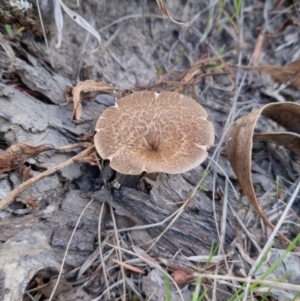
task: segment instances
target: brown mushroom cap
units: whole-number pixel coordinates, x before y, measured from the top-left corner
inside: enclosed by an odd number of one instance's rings
[[[166,92],[159,93],[145,91],[133,93],[118,100],[115,106],[107,108],[102,114],[96,124],[95,147],[101,157],[110,160],[110,167],[121,173],[136,175],[144,171],[148,173],[163,172],[171,174],[182,173],[194,168],[206,159],[207,155],[206,147],[214,143],[214,129],[212,123],[206,120],[207,114],[203,107],[191,98],[187,97],[175,92]]]

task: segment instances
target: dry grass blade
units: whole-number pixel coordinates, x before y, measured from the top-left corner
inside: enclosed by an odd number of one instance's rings
[[[160,267],[157,261],[156,261],[142,249],[140,247],[136,246],[133,245],[132,248],[135,253],[140,256],[146,259],[147,260],[149,265],[154,268],[158,268]]]
[[[138,268],[133,266],[126,263],[113,258],[110,259],[119,265],[122,266],[123,266],[123,267],[136,273],[143,274],[145,274],[144,271]]]
[[[103,203],[101,207],[101,209],[99,213],[98,230],[98,237],[99,251],[99,255],[101,262],[103,271],[103,275],[106,287],[106,298],[109,299],[111,292],[110,293],[110,288],[108,278],[107,268],[105,260],[103,254],[103,247],[105,243],[105,241],[103,242],[101,242],[101,228],[103,216],[105,215],[105,203]],[[109,236],[106,236],[105,240],[108,240]]]
[[[4,198],[0,201],[0,210],[1,210],[6,206],[12,202],[16,196],[40,180],[52,174],[61,169],[81,160],[82,160],[94,153],[94,146],[92,146],[87,149],[76,155],[65,162],[61,164],[43,172],[36,176],[30,179],[18,186],[14,189]]]
[[[255,283],[271,287],[286,289],[292,290],[296,292],[300,292],[300,286],[298,285],[281,282],[275,281],[263,280],[257,279],[253,279],[249,277],[245,278],[241,277],[237,277],[228,275],[219,275],[211,274],[193,273],[194,277],[197,278],[202,277],[200,278],[212,279],[225,280],[223,279],[230,281],[236,281],[244,283],[251,283],[249,284]],[[296,300],[298,299],[293,299]]]
[[[113,209],[111,205],[109,205],[110,209],[110,211],[114,228],[115,236],[116,243],[117,247],[115,250],[116,251],[116,255],[119,259],[119,262],[122,262],[122,252],[120,246],[120,242],[119,237],[116,231],[117,231],[117,226],[115,217]],[[121,274],[123,283],[123,295],[122,299],[125,301],[126,299],[126,276],[125,271],[123,265],[120,266],[121,270]]]
[[[227,75],[232,85],[227,89],[233,92],[236,90],[236,85],[235,76],[233,71],[229,65],[225,63],[223,59],[218,57],[213,58],[209,57],[208,58],[202,59],[193,64],[192,66],[180,73],[171,69],[167,72],[158,80],[153,85],[149,86],[145,86],[135,85],[140,90],[152,90],[156,89],[160,87],[165,90],[170,91],[182,92],[187,90],[187,87],[190,91],[192,98],[199,101],[198,96],[196,92],[196,88],[198,84],[204,81],[206,77],[212,78],[223,75]]]
[[[95,29],[84,19],[79,15],[67,7],[62,1],[63,0],[57,0],[66,13],[78,24],[92,34],[97,40],[99,44],[99,46],[90,53],[92,53],[96,52],[99,48],[102,41],[102,40],[99,34],[96,29]]]
[[[48,301],[54,300],[53,299],[54,297],[59,284],[60,283],[63,272],[63,270],[67,255],[69,251],[70,247],[72,241],[79,224],[84,213],[89,206],[93,201],[93,198],[84,208],[81,213],[77,221],[71,236],[68,242],[62,262],[60,272],[59,270],[58,278],[57,278],[54,286]]]
[[[122,89],[119,89],[113,86],[107,84],[103,82],[97,82],[93,80],[85,80],[87,81],[80,82],[73,88],[72,92],[74,105],[73,114],[72,120],[79,120],[81,116],[82,108],[80,95],[82,91],[86,90],[87,91],[99,91],[99,93],[103,92],[104,93],[111,92],[115,90],[122,91]]]
[[[227,156],[245,194],[258,214],[270,229],[274,230],[274,226],[265,216],[262,211],[254,191],[251,175],[251,155],[253,134],[255,126],[260,115],[263,115],[275,121],[280,125],[285,127],[289,130],[299,132],[300,109],[300,105],[295,103],[271,103],[237,120],[230,128],[226,137],[226,150]],[[282,234],[278,233],[280,238],[287,243],[291,242]],[[286,147],[291,146],[287,142]],[[286,139],[284,140],[290,142],[290,140]]]
[[[178,25],[183,27],[188,25],[186,24],[188,23],[179,22],[175,20],[171,17],[167,7],[166,1],[164,0],[156,0],[157,3],[159,7],[163,14],[167,16],[172,22]]]
[[[141,253],[139,251],[136,253],[130,251],[126,249],[107,243],[107,245],[115,249],[119,249],[124,253],[130,254],[131,255],[135,257],[137,257],[146,263],[153,267],[154,266],[166,276],[174,285],[176,289],[181,300],[184,301],[184,299],[181,291],[177,284],[174,280],[161,266],[157,264],[153,265],[153,259],[149,260],[144,254],[140,255],[137,253]],[[98,298],[97,300],[99,300]]]
[[[56,48],[60,48],[62,39],[63,21],[63,17],[61,9],[61,5],[60,5],[59,1],[55,1],[54,12],[55,19],[55,23],[57,28],[57,32],[58,40],[57,44],[55,46]]]
[[[214,64],[214,67],[218,65],[215,64],[219,63],[222,63],[221,59],[217,58],[208,58],[199,61],[192,65],[191,68],[186,71],[186,73],[182,79],[183,82],[189,82],[194,76],[194,75],[200,71],[202,71],[204,64],[209,63],[210,63]]]
[[[253,65],[256,66],[258,64],[259,60],[263,45],[265,38],[263,34],[261,32],[257,37],[254,49],[253,60]]]

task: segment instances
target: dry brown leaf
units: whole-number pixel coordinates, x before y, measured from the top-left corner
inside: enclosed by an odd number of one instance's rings
[[[285,128],[290,132],[292,132],[300,134],[300,128],[299,124],[300,116],[300,104],[291,102],[288,102],[284,103],[271,103],[265,106],[261,109],[262,111],[262,115],[272,120]]]
[[[91,143],[85,142],[81,142],[79,143],[71,144],[61,147],[56,148],[51,145],[46,145],[32,146],[28,144],[24,143],[20,143],[15,145],[10,146],[4,153],[0,154],[0,174],[17,168],[21,166],[27,159],[42,152],[50,150],[63,151],[67,151],[71,149],[91,146]]]
[[[50,297],[55,286],[57,281],[57,279],[51,279],[48,283],[37,289],[44,295],[44,296],[48,298]],[[72,288],[72,285],[66,280],[62,278],[63,279],[60,279],[57,287],[55,290],[55,292],[53,297],[56,297],[60,295],[60,294],[69,290]]]
[[[251,177],[251,170],[252,140],[255,126],[260,115],[263,115],[271,119],[291,132],[285,132],[283,136],[275,138],[276,142],[289,148],[299,154],[300,150],[299,146],[300,144],[298,135],[300,131],[299,123],[300,117],[300,105],[296,103],[287,102],[285,103],[271,103],[248,114],[248,115],[238,119],[231,127],[226,137],[226,153],[232,167],[239,181],[245,195],[247,196],[257,213],[270,229],[274,230],[274,226],[265,216],[262,211],[255,194]],[[287,243],[291,243],[285,236],[278,232],[280,238]]]
[[[300,60],[298,60],[293,62],[288,66],[271,66],[267,65],[248,67],[250,66],[235,65],[235,68],[236,67],[249,70],[256,70],[262,72],[264,72],[271,76],[272,79],[276,82],[290,86],[297,89],[300,89]]]
[[[293,62],[288,66],[284,66],[280,67],[276,66],[259,66],[255,67],[258,71],[265,72],[269,74],[274,81],[288,85],[297,89],[300,89],[300,60],[298,60]]]
[[[7,149],[4,153],[0,155],[0,173],[3,173],[17,168],[21,166],[28,158],[40,153],[48,150],[52,150],[53,148],[52,146],[46,145],[32,146],[25,143],[18,143],[20,144],[13,145]]]
[[[273,143],[278,145],[282,145],[291,150],[297,155],[300,156],[300,135],[288,132],[282,132],[278,133],[266,133],[258,134],[254,135],[254,139],[257,140]]]
[[[241,65],[235,66],[245,69],[251,70],[255,70],[266,73],[276,82],[282,83],[297,89],[300,89],[300,60],[297,60],[293,62],[288,66],[275,66],[265,65],[249,67],[250,66],[243,66]]]
[[[187,24],[187,23],[180,22],[176,21],[171,17],[167,7],[166,1],[164,0],[156,0],[157,3],[159,7],[163,14],[167,16],[172,22],[178,25],[183,27],[188,25]]]
[[[282,27],[278,30],[276,34],[272,35],[273,34],[269,34],[263,33],[261,29],[259,29],[261,32],[261,34],[268,38],[276,38],[283,34],[285,30],[288,26],[295,26],[300,27],[300,23],[292,19],[289,19],[283,23]]]
[[[81,100],[81,92],[85,91],[94,92],[92,91],[97,91],[100,93],[104,93],[111,92],[115,90],[120,91],[123,89],[119,89],[113,86],[107,84],[103,82],[97,82],[93,80],[85,80],[87,81],[80,82],[74,87],[72,91],[74,107],[72,120],[79,120],[81,116],[82,109]]]

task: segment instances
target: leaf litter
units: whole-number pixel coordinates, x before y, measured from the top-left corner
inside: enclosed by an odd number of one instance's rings
[[[297,130],[293,128],[293,124],[288,121],[285,127],[292,132],[266,133],[253,135],[254,129],[252,131],[251,140],[252,142],[252,138],[279,144],[289,148],[297,154],[299,151],[299,136]],[[175,81],[161,81],[156,87],[169,85],[169,89],[183,89],[187,87],[192,87],[195,89],[196,84],[200,83],[204,77],[208,77],[219,76],[216,73],[202,72],[202,63],[200,63],[196,69],[192,70],[193,66],[186,74],[182,73]],[[282,71],[284,67],[276,67],[281,69],[275,70],[273,66],[259,66],[257,70],[259,71],[264,71],[270,74],[274,73],[274,80],[286,83],[297,88],[298,87],[297,78],[298,73],[290,70],[286,70]],[[84,96],[85,89],[88,90],[88,85],[83,88],[84,84],[78,86],[78,90],[73,91],[74,108],[73,119],[75,120],[79,119],[82,111],[81,102],[82,101],[90,98],[88,97],[85,99]],[[99,88],[99,91],[111,93],[111,95],[118,96],[115,94],[116,88],[112,86],[108,87],[102,82],[95,91]],[[261,111],[261,115],[267,114],[268,110],[271,115],[278,111],[278,109],[269,110],[264,107],[264,114]],[[11,163],[11,166],[18,166],[23,164],[27,157],[21,158],[20,163],[15,165]],[[282,118],[278,118],[278,123],[284,123],[284,119],[289,119],[286,117]],[[247,118],[242,121],[252,123]],[[165,5],[165,1],[156,1],[160,3]],[[88,162],[89,160],[88,156],[80,159],[83,161],[86,157]],[[223,74],[230,74],[227,69]],[[230,76],[235,84],[235,78],[230,75]],[[253,116],[253,118],[257,120],[259,116]],[[162,7],[165,11],[164,14],[166,14],[166,8]],[[95,88],[95,83],[92,83],[93,88]],[[250,144],[249,140],[246,144]],[[195,275],[196,279],[199,275]],[[162,284],[159,288],[163,288]],[[250,150],[250,157],[251,155],[251,148]],[[250,174],[251,172],[251,165],[250,167]],[[247,167],[249,167],[248,163]],[[242,281],[244,280],[238,279]]]
[[[285,146],[296,152],[299,151],[299,139],[297,123],[299,119],[300,109],[300,105],[293,103],[285,103],[283,104],[273,103],[253,112],[246,116],[236,121],[236,125],[232,127],[228,133],[226,144],[226,152],[236,174],[245,193],[249,198],[255,209],[259,215],[270,228],[274,229],[274,227],[263,214],[260,207],[253,190],[251,179],[251,164],[249,164],[249,157],[251,157],[251,148],[254,128],[259,116],[262,115],[272,119],[289,130],[298,132],[296,134],[292,132],[280,133],[277,134],[277,138],[272,137],[272,142]],[[93,81],[82,82],[73,89],[74,111],[73,116],[79,118],[81,113],[80,98],[80,93],[85,90],[90,91],[113,91],[120,90],[115,87],[102,83],[97,83]],[[34,155],[38,152],[51,149],[43,146],[37,149],[32,149],[26,145],[20,145],[19,150],[24,150],[25,157],[20,156],[20,162],[11,164],[17,167],[23,163],[29,156]],[[185,283],[195,277],[180,268],[175,268],[173,275],[175,281],[179,284]],[[19,186],[18,189],[8,196],[9,202],[19,193],[28,187],[26,181],[23,186]],[[41,174],[30,183],[30,186],[39,179],[67,165],[63,165]],[[195,72],[198,68],[186,73],[185,77],[189,80],[193,77]],[[134,271],[135,268],[116,260],[114,261],[125,267]],[[264,140],[270,140],[269,134],[262,134],[256,136],[257,139],[265,135]],[[279,234],[282,239],[287,243],[290,241],[284,236]],[[298,144],[291,143],[291,139],[298,139]],[[3,201],[7,204],[7,200],[2,200],[0,205],[3,209]],[[80,160],[87,160],[79,154]],[[74,162],[74,159],[72,158],[67,164]],[[248,151],[246,151],[245,152],[245,145]],[[90,162],[89,158],[86,162]]]
[[[276,138],[272,138],[273,142],[280,144],[289,148],[293,151],[299,151],[298,144],[291,143],[291,139],[296,139],[299,143],[299,133],[298,123],[300,111],[300,105],[293,103],[286,103],[282,104],[272,103],[260,109],[250,113],[250,114],[236,121],[236,124],[229,130],[226,142],[226,151],[233,168],[236,173],[244,192],[249,198],[255,209],[259,215],[270,228],[274,229],[274,227],[263,214],[260,207],[253,190],[251,179],[251,161],[249,161],[251,154],[252,139],[255,125],[260,115],[263,115],[277,122],[291,132],[282,133],[278,133]],[[82,82],[73,89],[74,111],[73,116],[79,118],[82,110],[80,103],[80,93],[85,90],[98,91],[104,92],[120,90],[115,87],[102,83],[97,83],[93,81]],[[13,162],[10,166],[17,167],[23,163],[29,156],[34,155],[38,152],[51,149],[43,146],[37,149],[28,147],[27,145],[19,145],[18,150],[24,150],[24,154],[17,163]],[[179,284],[183,284],[196,277],[179,268],[175,268],[173,275],[175,281]],[[1,208],[9,203],[19,193],[29,187],[26,181],[23,186],[21,185],[0,203]],[[67,165],[63,165],[41,174],[30,183],[30,185],[43,177],[48,175]],[[193,77],[195,72],[200,67],[198,67],[187,73],[184,77],[189,80]],[[115,260],[115,262],[125,267],[134,271],[134,267]],[[76,160],[86,160],[86,155],[80,154],[74,157],[80,157]],[[287,243],[290,241],[283,235],[279,234],[282,239]],[[72,158],[67,164],[74,162],[75,158]],[[264,140],[270,140],[268,135]],[[257,139],[263,137],[258,135]],[[90,148],[89,155],[93,149]],[[86,162],[91,162],[89,158]],[[296,130],[296,134],[292,132]],[[6,203],[3,206],[3,201]]]
[[[113,91],[123,91],[123,89],[120,89],[110,85],[103,82],[97,82],[93,80],[87,80],[85,81],[79,82],[76,86],[71,89],[71,92],[72,96],[68,98],[67,96],[66,104],[67,102],[73,101],[74,106],[72,120],[79,120],[81,116],[82,110],[82,108],[81,101],[85,99],[82,97],[81,93],[85,91],[92,92],[96,92],[97,96],[97,94],[105,93],[114,96],[121,96],[117,94]],[[69,88],[66,88],[67,93],[69,92]],[[95,95],[94,93],[93,96],[92,94],[94,100]]]
[[[290,86],[296,89],[300,89],[300,60],[297,60],[293,62],[288,66],[272,66],[268,65],[254,66],[248,66],[236,65],[235,67],[267,73],[275,82],[289,86]]]
[[[251,169],[253,137],[254,131],[258,118],[262,115],[271,119],[287,129],[291,131],[291,132],[273,134],[264,134],[256,135],[256,139],[261,139],[264,141],[269,141],[286,147],[298,154],[300,153],[300,129],[299,125],[300,115],[300,105],[296,103],[270,103],[259,109],[253,111],[247,115],[238,119],[230,128],[226,137],[226,153],[229,161],[237,177],[245,195],[246,195],[257,213],[268,227],[272,230],[276,227],[265,217],[255,193],[251,177]],[[286,238],[283,234],[278,233],[280,237],[285,243],[289,244],[290,240]]]

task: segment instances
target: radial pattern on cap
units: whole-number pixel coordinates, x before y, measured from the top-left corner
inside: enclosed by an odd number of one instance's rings
[[[110,160],[110,166],[117,171],[124,174],[141,174],[144,170],[148,173],[161,172],[172,174],[185,172],[199,165],[207,156],[206,147],[214,143],[214,131],[212,123],[206,120],[207,114],[203,107],[192,99],[175,92],[163,92],[159,94],[148,92],[136,92],[118,100],[115,106],[107,108],[100,117],[96,125],[95,146],[100,156],[104,159]]]

